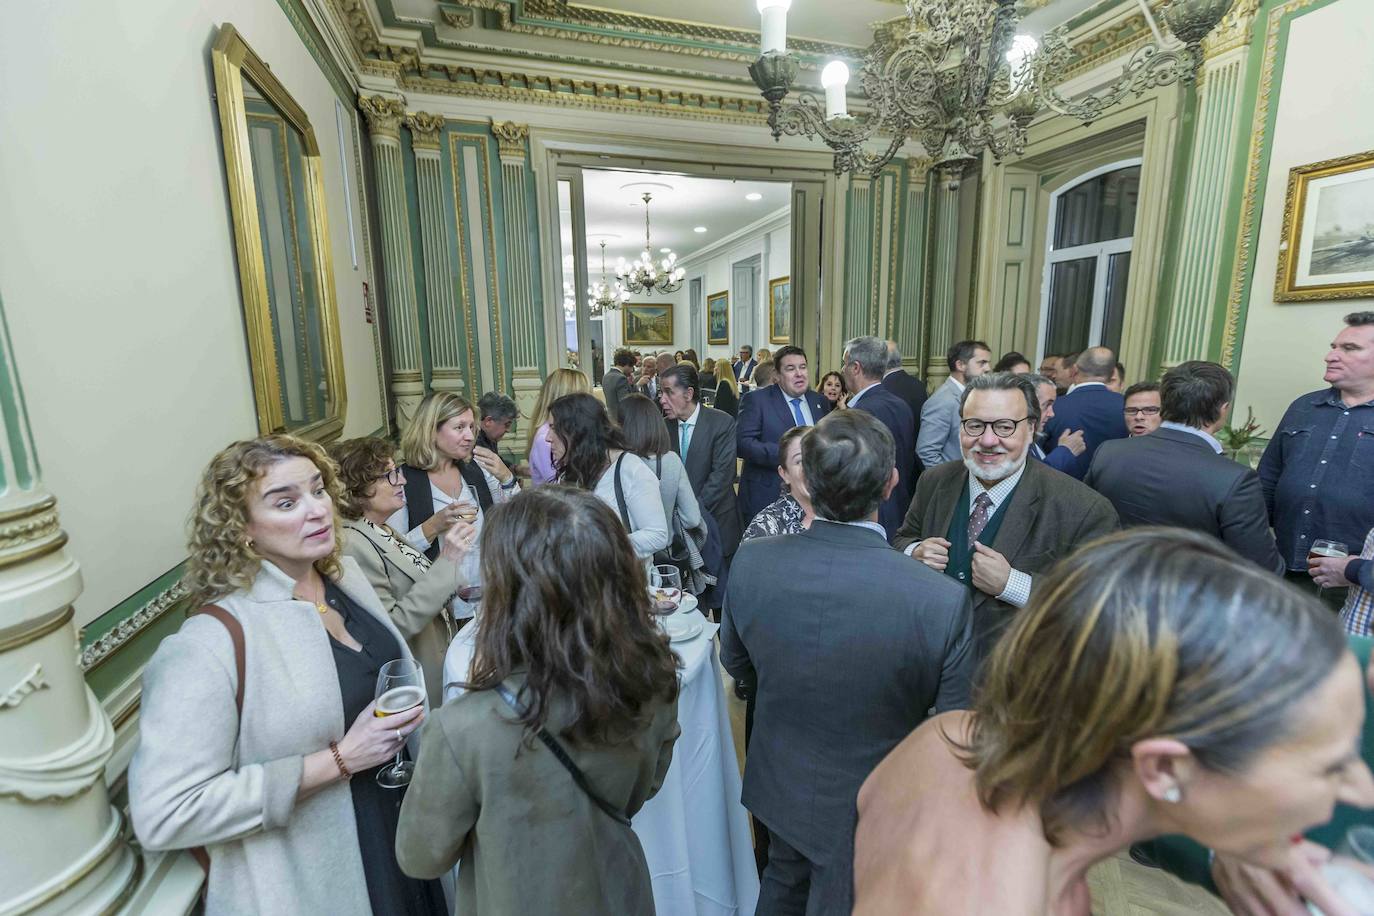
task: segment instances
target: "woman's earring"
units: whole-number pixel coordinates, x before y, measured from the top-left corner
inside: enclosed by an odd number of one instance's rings
[[[1164,800],[1172,804],[1177,804],[1181,802],[1182,798],[1182,794],[1180,788],[1176,785],[1169,787],[1164,793]]]

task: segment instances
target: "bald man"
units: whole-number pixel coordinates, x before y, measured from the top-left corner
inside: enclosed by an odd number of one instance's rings
[[[1119,393],[1111,390],[1106,386],[1117,366],[1116,354],[1108,347],[1093,347],[1082,352],[1077,358],[1071,371],[1072,383],[1067,393],[1055,402],[1054,416],[1045,426],[1046,442],[1056,443],[1063,431],[1082,430],[1086,447],[1073,464],[1062,470],[1080,480],[1085,476],[1097,449],[1103,442],[1128,437],[1124,416],[1124,397]]]

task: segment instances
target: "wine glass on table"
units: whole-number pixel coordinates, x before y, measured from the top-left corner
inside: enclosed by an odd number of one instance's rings
[[[384,717],[403,713],[423,704],[425,697],[424,673],[415,659],[398,659],[383,664],[378,676],[374,712],[375,717]],[[397,754],[393,763],[382,768],[377,775],[377,781],[383,788],[402,788],[410,783],[415,763],[402,759],[403,747]]]
[[[1337,541],[1324,539],[1316,539],[1309,549],[1308,559],[1309,563],[1314,559],[1321,558],[1336,558],[1349,556],[1348,548],[1346,544]],[[1318,585],[1318,592],[1319,597],[1324,591],[1324,586]]]
[[[668,564],[654,566],[650,572],[651,605],[653,613],[662,618],[672,615],[680,608],[682,597],[681,574],[677,567]]]

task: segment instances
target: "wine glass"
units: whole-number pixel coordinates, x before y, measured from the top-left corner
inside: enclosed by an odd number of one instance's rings
[[[681,604],[682,595],[681,574],[677,567],[668,564],[654,566],[650,572],[651,605],[653,612],[661,617],[666,617],[676,612]]]
[[[1332,558],[1349,556],[1348,548],[1346,544],[1333,540],[1319,539],[1314,541],[1309,551],[1308,558],[1309,562],[1315,558],[1328,557]],[[1318,594],[1321,595],[1324,591],[1324,586],[1318,586]]]
[[[384,664],[380,670],[377,682],[374,716],[385,717],[405,712],[423,704],[425,697],[424,673],[415,659],[397,659]],[[411,780],[414,768],[414,762],[402,759],[402,748],[397,751],[395,761],[377,772],[377,781],[383,788],[400,788],[406,786]]]
[[[1360,825],[1351,828],[1335,850],[1336,856],[1348,858],[1354,862],[1344,863],[1335,858],[1322,867],[1322,874],[1333,891],[1350,907],[1360,914],[1374,913],[1374,881],[1369,872],[1374,863],[1374,826]],[[1315,905],[1309,904],[1309,911],[1320,916],[1321,912]]]
[[[458,589],[457,594],[460,600],[474,604],[480,602],[482,591],[480,580],[480,565],[475,541],[464,557],[459,569],[460,580],[469,583]],[[480,504],[475,486],[466,484],[456,503],[459,519],[480,529],[481,525]]]

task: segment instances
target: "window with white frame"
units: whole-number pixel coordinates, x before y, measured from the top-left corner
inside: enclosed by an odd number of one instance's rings
[[[1077,352],[1092,346],[1107,346],[1119,352],[1129,277],[1141,160],[1133,159],[1111,164],[1081,175],[1052,195],[1049,214],[1050,233],[1042,288],[1039,343],[1041,356]]]

